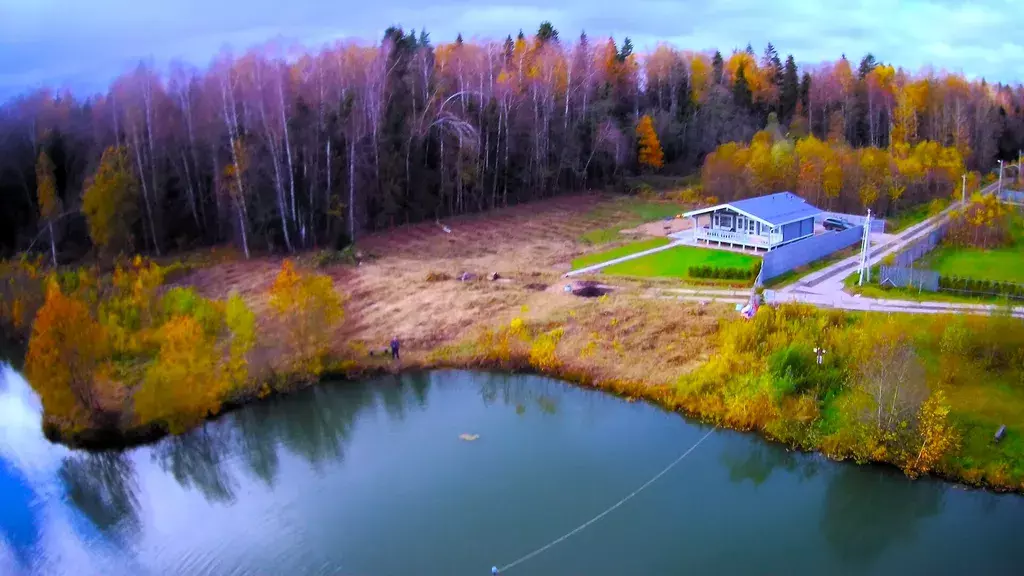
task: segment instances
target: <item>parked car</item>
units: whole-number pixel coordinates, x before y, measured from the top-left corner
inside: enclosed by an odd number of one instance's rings
[[[823,220],[822,225],[825,230],[834,231],[842,231],[853,227],[850,223],[840,218],[832,217]]]

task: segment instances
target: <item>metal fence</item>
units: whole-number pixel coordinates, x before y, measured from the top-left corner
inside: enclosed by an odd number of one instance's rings
[[[930,270],[896,266],[879,266],[879,276],[878,281],[881,286],[904,287],[916,288],[923,291],[935,292],[939,290],[940,280],[940,273]]]
[[[855,215],[851,214],[824,211],[815,216],[815,223],[819,224],[824,220],[828,218],[839,218],[855,226],[862,226],[867,219],[866,216]],[[884,232],[886,220],[872,217],[871,222],[871,233],[880,233]]]
[[[1007,202],[1017,204],[1024,204],[1024,192],[1009,190],[1003,190],[998,195],[999,199],[1004,202]]]
[[[789,271],[826,257],[831,254],[860,242],[863,236],[863,226],[856,226],[844,231],[836,232],[830,232],[794,242],[772,250],[765,253],[757,283],[762,284]]]
[[[915,262],[930,252],[938,245],[945,236],[948,231],[948,224],[944,223],[923,237],[909,244],[902,250],[894,256],[893,266],[901,268],[911,268]]]

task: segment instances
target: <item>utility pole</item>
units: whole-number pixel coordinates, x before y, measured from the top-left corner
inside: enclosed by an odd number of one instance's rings
[[[870,243],[871,215],[870,209],[868,209],[866,218],[864,224],[864,229],[862,241],[859,276],[858,281],[858,286],[863,286],[866,277],[868,283],[870,283],[869,255]]]

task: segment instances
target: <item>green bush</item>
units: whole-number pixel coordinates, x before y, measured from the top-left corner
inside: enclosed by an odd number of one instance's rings
[[[213,302],[200,296],[193,288],[173,287],[161,298],[160,305],[165,321],[175,316],[188,316],[194,319],[202,326],[205,333],[209,335],[217,335],[223,327],[223,311]]]

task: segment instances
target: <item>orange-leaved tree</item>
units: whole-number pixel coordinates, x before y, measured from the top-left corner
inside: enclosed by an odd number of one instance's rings
[[[638,161],[641,166],[646,168],[659,169],[664,166],[664,154],[657,134],[654,128],[653,121],[649,115],[644,115],[640,120],[636,130],[639,146]]]
[[[86,305],[77,299],[63,294],[56,282],[51,280],[48,284],[46,299],[35,318],[26,358],[25,370],[30,383],[40,396],[46,413],[71,423],[87,421],[98,409],[95,379],[96,373],[106,353],[106,340],[103,328],[92,316]]]
[[[136,216],[136,207],[138,182],[131,168],[126,149],[119,147],[108,147],[104,152],[97,170],[87,183],[82,198],[82,208],[87,220],[90,238],[102,254],[114,255],[131,247],[131,232]]]
[[[301,374],[317,376],[324,370],[323,362],[331,343],[331,339],[335,326],[343,317],[342,301],[330,278],[326,276],[297,270],[291,260],[285,260],[271,290],[270,303],[275,315],[287,334],[294,368]]]
[[[57,267],[56,237],[54,230],[54,221],[59,217],[60,209],[60,200],[58,196],[56,187],[55,168],[53,163],[45,151],[41,151],[36,166],[37,202],[42,222],[46,225],[50,241],[52,264]]]

